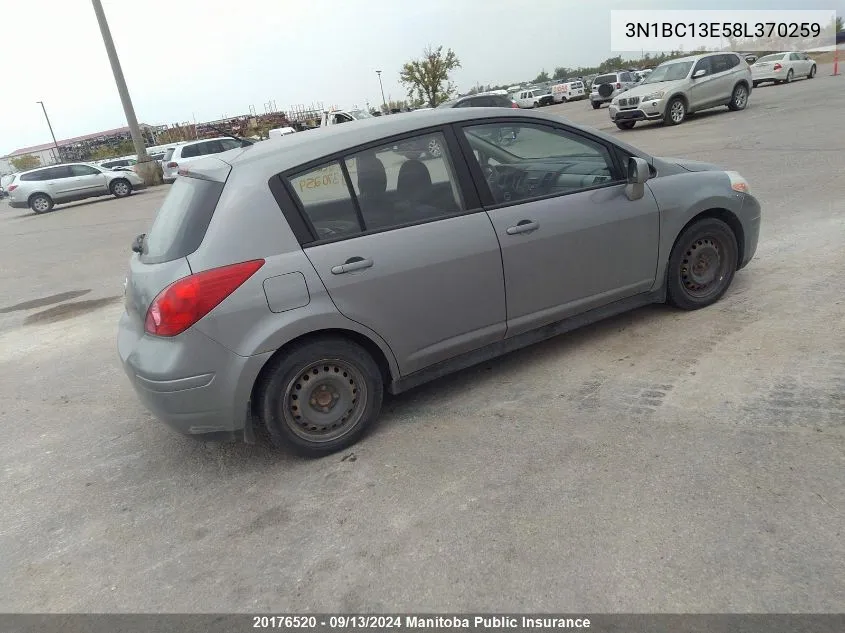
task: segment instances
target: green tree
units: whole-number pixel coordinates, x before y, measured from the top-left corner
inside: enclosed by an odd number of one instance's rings
[[[837,32],[839,32],[845,30],[845,25],[843,25],[843,18],[841,17],[836,17],[835,30]]]
[[[553,74],[553,79],[558,80],[563,80],[573,75],[574,74],[569,68],[565,67],[556,67]]]
[[[21,171],[32,169],[41,166],[41,161],[37,156],[26,154],[21,156],[11,158],[10,163],[16,170]]]
[[[429,107],[434,107],[447,100],[456,92],[456,87],[449,79],[449,72],[462,66],[454,51],[449,49],[444,53],[443,46],[439,46],[435,49],[428,47],[424,50],[422,58],[405,63],[400,73],[400,81],[407,90],[409,99],[417,102],[422,101]]]
[[[537,76],[534,80],[534,83],[543,83],[547,82],[551,79],[550,78],[548,74],[545,70],[542,70]]]

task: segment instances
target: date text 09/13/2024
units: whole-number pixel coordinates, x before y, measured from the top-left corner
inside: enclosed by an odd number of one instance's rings
[[[531,616],[470,616],[392,615],[334,615],[330,616],[252,616],[252,629],[385,629],[418,628],[491,629],[590,629],[591,619],[582,617]]]

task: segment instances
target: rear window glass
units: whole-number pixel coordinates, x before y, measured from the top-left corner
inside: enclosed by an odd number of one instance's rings
[[[46,170],[36,171],[38,172],[25,173],[19,176],[21,181],[40,181],[46,178]]]
[[[202,143],[198,144],[188,145],[182,146],[181,153],[181,158],[187,158],[196,157],[201,155],[201,147]]]
[[[181,176],[173,184],[156,216],[154,223],[146,238],[144,253],[141,259],[146,263],[157,263],[185,257],[195,251],[202,242],[224,186],[223,183],[185,176]]]
[[[175,151],[175,148],[168,148],[165,152],[163,156],[162,160],[167,161],[169,161],[172,157]]]
[[[597,76],[593,83],[597,85],[616,82],[617,81],[615,73],[610,75]]]

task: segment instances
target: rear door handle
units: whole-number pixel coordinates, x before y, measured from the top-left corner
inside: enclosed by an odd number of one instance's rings
[[[539,223],[535,221],[526,219],[521,221],[515,226],[511,226],[506,229],[506,233],[509,235],[514,235],[526,233],[539,229]]]
[[[373,266],[373,260],[368,258],[352,257],[347,260],[344,264],[332,267],[331,272],[336,275],[359,270],[362,270]]]

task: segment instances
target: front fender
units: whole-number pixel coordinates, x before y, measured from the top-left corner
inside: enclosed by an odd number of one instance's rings
[[[655,178],[646,183],[654,195],[660,214],[660,234],[658,250],[658,265],[654,289],[658,289],[665,284],[667,266],[672,249],[680,233],[689,222],[702,213],[713,210],[723,210],[732,214],[740,225],[741,211],[743,200],[742,194],[735,192],[731,189],[729,176],[722,171],[708,171],[704,172],[687,172]],[[744,237],[738,234],[737,239],[741,245]]]

